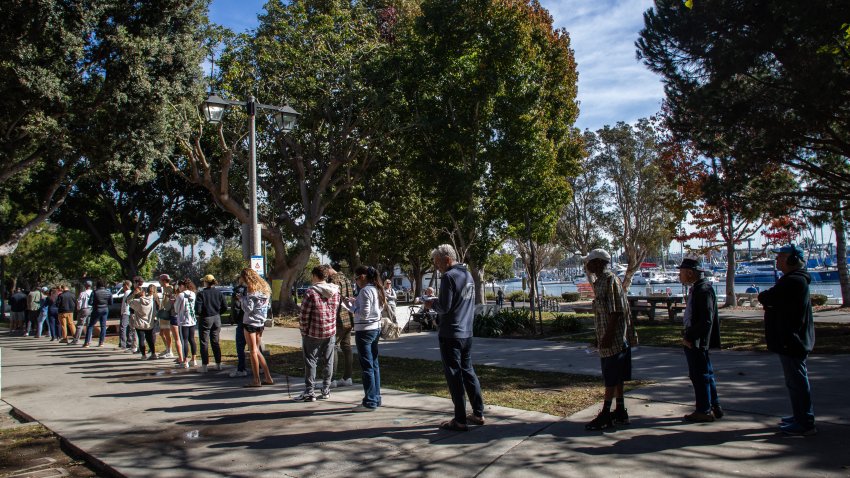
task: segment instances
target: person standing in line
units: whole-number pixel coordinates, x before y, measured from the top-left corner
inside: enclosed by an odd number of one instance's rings
[[[243,312],[243,328],[246,342],[249,347],[253,381],[245,385],[249,387],[255,387],[274,384],[269,367],[260,348],[261,339],[270,304],[271,289],[268,283],[251,268],[245,268],[240,272],[239,282],[245,286],[245,294],[240,295],[240,301]],[[260,369],[263,370],[264,380],[260,382]]]
[[[60,291],[58,286],[52,286],[48,295],[45,299],[45,304],[47,308],[47,323],[51,338],[51,342],[59,339],[58,326],[58,299]]]
[[[195,338],[195,334],[197,327],[197,321],[195,313],[196,299],[196,287],[191,279],[186,278],[178,283],[178,288],[175,298],[173,311],[176,315],[179,328],[179,333],[175,336],[175,344],[178,351],[178,360],[174,367],[178,368],[192,368],[196,367],[197,349]],[[191,349],[191,359],[188,357]]]
[[[67,285],[62,285],[61,288],[62,291],[57,299],[57,306],[61,339],[59,343],[70,343],[69,337],[73,338],[76,333],[76,328],[74,324],[74,312],[76,305],[76,301],[72,293]]]
[[[384,316],[390,318],[393,322],[397,321],[396,317],[397,298],[397,294],[395,290],[392,285],[392,282],[389,278],[384,281],[384,289],[385,295],[387,302],[387,307],[384,313]]]
[[[27,295],[27,311],[28,329],[30,329],[30,335],[39,338],[41,335],[39,319],[43,294],[36,286]]]
[[[174,311],[175,294],[171,277],[167,274],[161,274],[158,279],[162,290],[162,296],[160,300],[158,317],[160,334],[167,352],[160,355],[161,358],[173,358],[172,347],[172,340],[177,348],[179,339],[179,332],[176,334],[173,332],[175,327],[179,331],[179,327],[177,315]],[[178,358],[181,352],[178,349]]]
[[[348,297],[344,300],[345,308],[354,314],[353,328],[362,372],[363,387],[365,396],[360,404],[353,411],[374,411],[383,404],[380,389],[380,371],[378,347],[381,328],[381,311],[386,302],[382,285],[377,270],[372,267],[360,266],[355,269],[355,282],[359,289],[356,298]]]
[[[484,406],[480,383],[471,361],[475,297],[475,287],[473,279],[466,266],[458,261],[457,252],[450,244],[441,244],[431,252],[431,256],[434,266],[442,275],[438,298],[423,298],[425,310],[433,310],[439,315],[438,338],[445,377],[454,407],[454,417],[440,425],[440,429],[455,431],[468,431],[468,424],[485,425]],[[468,398],[472,408],[472,414],[467,414],[464,392]]]
[[[208,370],[209,358],[208,348],[212,347],[215,363],[214,370],[221,370],[221,351],[220,346],[221,314],[229,309],[221,291],[213,287],[218,283],[212,274],[207,274],[203,279],[205,288],[198,292],[196,302],[196,316],[199,317],[200,344],[202,363],[200,372],[205,374]]]
[[[496,301],[496,305],[501,308],[503,306],[504,302],[504,293],[501,287],[497,290]]]
[[[137,289],[131,302],[131,308],[133,314],[130,320],[133,328],[136,331],[139,351],[141,352],[140,360],[154,360],[157,358],[155,350],[155,343],[153,335],[153,330],[156,319],[157,308],[156,307],[157,285],[152,284],[147,287],[147,290]],[[146,351],[145,344],[146,342],[150,351],[150,356],[146,358]]]
[[[82,347],[88,348],[92,339],[93,331],[95,324],[99,324],[100,331],[98,347],[102,347],[106,334],[106,325],[109,311],[108,307],[112,304],[112,294],[106,287],[106,282],[102,279],[96,280],[96,289],[92,296],[92,316],[86,331],[86,339]]]
[[[244,330],[244,312],[241,305],[241,298],[247,294],[247,288],[239,278],[239,283],[234,289],[233,301],[231,304],[231,321],[236,325],[235,336],[235,342],[237,357],[237,369],[228,374],[231,378],[244,377],[248,375],[246,368],[246,356],[245,349],[247,345]]]
[[[141,284],[137,284],[134,289],[132,281],[124,280],[122,284],[122,290],[123,295],[121,300],[119,334],[119,350],[126,351],[133,351],[130,340],[130,303]]]
[[[90,319],[91,311],[92,281],[86,280],[83,285],[84,286],[77,299],[76,307],[77,313],[77,329],[74,339],[71,343],[75,345],[78,344],[83,332],[87,327]]]
[[[593,306],[597,345],[605,388],[603,408],[596,418],[584,426],[587,431],[603,430],[611,428],[616,424],[629,424],[629,418],[624,402],[624,382],[632,379],[631,348],[637,345],[637,337],[631,319],[631,313],[626,293],[619,279],[607,268],[612,258],[607,252],[601,249],[593,249],[585,259],[586,270],[592,283],[594,294]],[[610,410],[612,402],[616,397],[616,408],[613,414]]]
[[[353,326],[353,314],[342,306],[342,298],[354,297],[354,290],[350,281],[342,272],[340,262],[331,263],[329,271],[331,282],[339,287],[340,303],[337,309],[337,317],[334,354],[333,362],[334,376],[337,376],[337,369],[341,361],[342,365],[342,373],[341,378],[331,382],[331,388],[353,386],[353,354],[351,342],[351,337]]]
[[[337,321],[336,316],[339,303],[339,287],[332,283],[327,282],[330,266],[315,266],[311,272],[311,279],[312,285],[305,292],[300,310],[299,323],[302,340],[302,347],[305,369],[305,391],[295,400],[309,402],[315,401],[317,397],[314,392],[317,369],[321,361],[322,367],[321,371],[322,385],[320,399],[328,399],[330,395],[330,387],[333,365],[333,350],[335,342],[336,326]]]
[[[712,422],[723,417],[724,413],[719,403],[713,367],[708,349],[720,347],[719,317],[715,292],[710,282],[702,274],[706,271],[700,268],[697,260],[690,258],[683,258],[682,263],[678,266],[680,283],[689,287],[683,319],[683,333],[682,344],[695,394],[695,411],[684,416],[684,420],[690,422]]]
[[[8,300],[11,313],[9,335],[19,334],[24,334],[26,320],[27,302],[27,296],[21,288],[16,288],[14,292]]]
[[[773,251],[776,255],[776,268],[783,273],[774,286],[758,294],[758,300],[764,307],[765,336],[768,350],[779,355],[792,407],[792,415],[781,418],[780,431],[786,434],[807,436],[817,434],[810,382],[808,377],[807,358],[815,344],[815,332],[809,286],[811,279],[805,269],[804,250],[792,243]]]

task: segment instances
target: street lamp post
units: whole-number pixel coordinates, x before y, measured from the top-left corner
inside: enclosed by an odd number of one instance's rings
[[[260,240],[260,232],[258,220],[257,191],[256,130],[255,125],[256,109],[273,111],[276,123],[285,133],[294,129],[297,123],[297,118],[301,114],[288,105],[282,107],[258,103],[253,95],[246,102],[226,100],[216,95],[211,95],[202,105],[202,110],[206,120],[214,125],[221,122],[225,111],[230,106],[236,105],[245,107],[249,120],[249,166],[248,170],[249,180],[250,237],[249,247],[251,256],[258,256],[262,255]]]

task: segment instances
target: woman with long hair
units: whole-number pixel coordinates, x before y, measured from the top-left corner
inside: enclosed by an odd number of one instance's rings
[[[197,321],[195,313],[196,294],[197,288],[191,279],[186,278],[179,282],[174,304],[174,310],[176,314],[178,324],[176,333],[172,326],[172,334],[176,348],[178,352],[178,358],[175,367],[180,368],[196,367],[197,345],[195,341],[195,334],[197,327]],[[189,360],[188,353],[191,348],[191,358]]]
[[[354,314],[353,329],[355,333],[355,340],[362,372],[362,378],[365,395],[360,405],[353,410],[358,411],[374,411],[381,405],[380,376],[378,353],[378,345],[381,329],[381,316],[382,310],[386,305],[386,296],[377,270],[373,267],[359,266],[355,271],[355,281],[360,291],[355,298],[349,297],[344,300],[346,308]]]
[[[47,320],[48,330],[51,337],[51,341],[59,340],[58,325],[58,299],[60,292],[59,286],[53,286],[44,300],[47,308]]]
[[[158,296],[156,285],[152,284],[148,286],[146,291],[139,289],[135,292],[134,297],[130,302],[130,308],[133,312],[130,321],[132,328],[136,330],[138,346],[141,355],[141,360],[153,360],[157,358],[155,350],[155,343],[153,333],[154,325],[157,320],[157,303],[156,299]],[[146,357],[145,341],[146,341],[150,350],[150,356]]]
[[[270,303],[271,291],[269,284],[252,269],[246,268],[240,272],[239,281],[246,286],[246,293],[238,297],[244,314],[243,319],[243,331],[249,351],[253,380],[244,386],[248,387],[259,387],[263,385],[270,385],[274,383],[271,376],[269,368],[259,347]],[[259,371],[261,367],[264,372],[264,381],[260,381]]]

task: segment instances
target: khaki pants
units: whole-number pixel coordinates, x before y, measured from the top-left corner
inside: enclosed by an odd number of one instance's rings
[[[69,335],[73,338],[76,333],[76,328],[74,322],[74,316],[73,312],[66,312],[58,314],[59,321],[61,333],[60,334],[62,339],[67,340]]]

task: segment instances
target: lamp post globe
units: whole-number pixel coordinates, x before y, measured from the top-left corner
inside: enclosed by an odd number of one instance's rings
[[[227,101],[218,96],[213,94],[202,104],[202,111],[207,122],[214,124],[221,122],[225,111],[229,105]]]
[[[297,126],[297,117],[301,114],[288,105],[285,105],[276,112],[274,116],[277,124],[284,132],[290,132]]]

